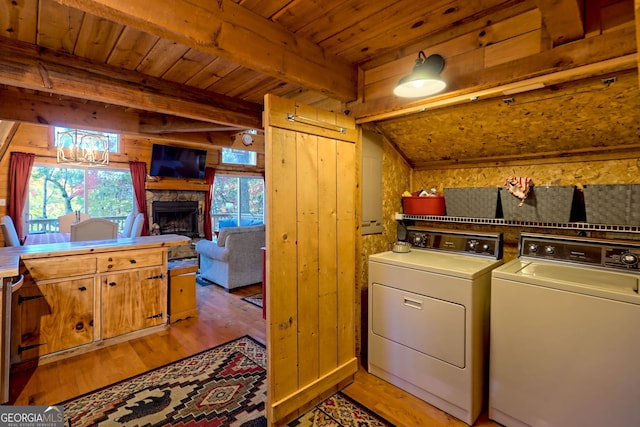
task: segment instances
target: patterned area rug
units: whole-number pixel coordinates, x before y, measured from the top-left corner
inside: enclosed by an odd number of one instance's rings
[[[293,422],[288,427],[395,427],[392,424],[363,407],[340,392],[338,392]]]
[[[250,337],[246,336],[195,355],[60,404],[64,406],[65,425],[69,427],[110,427],[115,426],[138,427],[263,427],[267,425],[264,413],[266,398],[266,352],[264,346]],[[339,392],[288,425],[291,427],[394,427],[392,425]]]
[[[266,351],[261,344],[246,336],[241,338],[176,362],[64,403],[65,421],[69,427],[96,426],[152,426],[156,427],[197,426],[265,426],[264,409],[266,398]]]
[[[263,304],[262,293],[256,293],[256,294],[249,296],[241,298],[243,300],[257,306],[261,308],[263,307]]]

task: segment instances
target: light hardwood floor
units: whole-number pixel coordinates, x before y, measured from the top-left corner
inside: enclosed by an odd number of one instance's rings
[[[11,405],[52,405],[172,362],[248,334],[259,342],[265,343],[266,331],[261,309],[242,300],[242,297],[260,292],[261,285],[253,285],[228,292],[216,285],[196,286],[199,316],[174,323],[164,331],[66,359],[12,372],[11,381]],[[343,390],[349,396],[398,426],[462,427],[467,425],[403,391],[367,373],[362,367],[356,375],[355,381]],[[500,426],[490,421],[483,414],[474,426]]]

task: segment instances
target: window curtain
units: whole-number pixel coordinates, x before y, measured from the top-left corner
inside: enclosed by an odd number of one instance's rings
[[[12,219],[15,225],[16,231],[21,243],[24,243],[25,235],[23,228],[23,214],[28,192],[28,184],[32,167],[35,159],[35,155],[31,153],[25,153],[15,152],[11,154],[9,174],[9,197],[7,213]]]
[[[141,235],[144,236],[149,236],[149,226],[148,215],[145,191],[146,169],[146,164],[142,162],[129,161],[129,167],[132,179],[135,198],[138,211],[143,214],[144,218],[143,228]]]
[[[208,240],[212,240],[212,225],[211,212],[213,196],[213,189],[215,174],[215,168],[207,167],[205,170],[205,179],[209,189],[205,196],[204,203],[204,212],[205,212],[203,225],[204,229],[205,238]]]

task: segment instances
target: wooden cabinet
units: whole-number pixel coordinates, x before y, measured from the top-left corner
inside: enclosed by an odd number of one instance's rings
[[[195,274],[199,267],[195,263],[178,260],[176,261],[170,261],[168,265],[169,271],[169,317],[171,324],[179,320],[198,315],[196,304]]]
[[[124,272],[102,275],[101,279],[102,317],[102,338],[106,339],[138,330],[165,323],[167,318],[165,298],[165,274],[161,266]]]
[[[25,360],[90,343],[94,340],[94,332],[93,325],[94,277],[70,279],[41,284],[30,280],[16,294],[17,306],[16,312],[19,316],[19,343],[14,350],[18,358]]]
[[[25,284],[12,296],[12,330],[11,361],[15,363],[85,347],[118,337],[129,338],[125,335],[138,336],[154,327],[162,327],[167,321],[167,247],[154,247],[142,249],[131,249],[121,248],[92,254],[80,253],[53,256],[49,253],[42,257],[22,259],[20,268],[25,277]]]
[[[167,302],[166,253],[156,248],[155,250],[133,250],[102,255],[98,257],[98,268],[100,272],[108,272],[112,274],[101,274],[102,339],[107,339],[135,331],[166,323],[167,317]]]

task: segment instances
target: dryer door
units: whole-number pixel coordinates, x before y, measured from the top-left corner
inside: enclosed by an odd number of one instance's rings
[[[373,333],[432,357],[461,368],[465,368],[465,306],[426,296],[389,287],[373,282],[372,289],[372,329]]]

